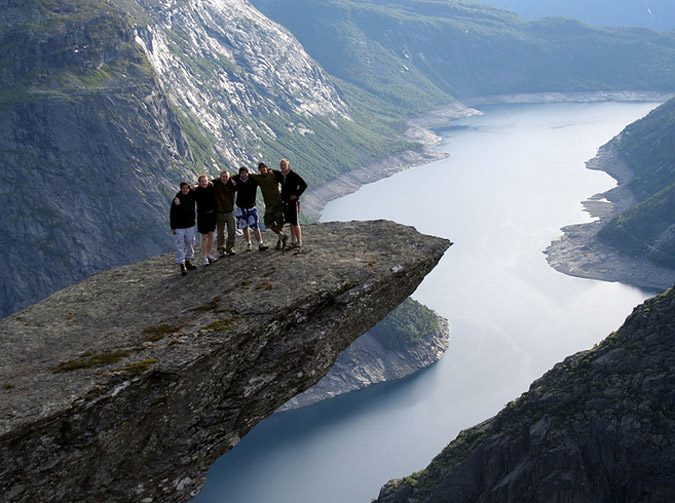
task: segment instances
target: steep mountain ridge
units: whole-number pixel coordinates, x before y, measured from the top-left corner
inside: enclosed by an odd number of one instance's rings
[[[135,44],[133,31],[123,18],[103,5],[86,2],[67,4],[30,2],[9,5],[2,13],[0,44],[5,49],[0,80],[0,157],[5,183],[0,193],[4,210],[0,216],[2,246],[6,249],[8,266],[0,279],[0,313],[7,314],[48,293],[113,264],[124,264],[167,249],[167,232],[157,223],[165,220],[166,200],[175,190],[167,172],[180,179],[189,175],[184,161],[191,161],[191,152],[176,114],[162,92],[144,55]]]
[[[461,100],[471,97],[506,93],[647,90],[672,91],[675,87],[672,65],[675,60],[675,33],[655,33],[646,29],[606,29],[593,27],[570,19],[545,19],[528,22],[509,11],[468,0],[439,1],[435,0],[362,1],[300,0],[253,0],[254,5],[271,18],[286,26],[325,69],[335,76],[409,110],[422,110],[440,96],[449,95]]]
[[[675,494],[675,476],[671,468],[675,462],[675,450],[671,447],[675,436],[675,350],[675,289],[671,289],[637,307],[618,331],[612,334],[595,348],[569,357],[531,385],[530,390],[491,419],[463,432],[436,457],[426,469],[402,480],[391,481],[380,492],[377,503],[486,502],[512,503],[551,501],[586,503],[590,501],[655,502],[672,501]]]

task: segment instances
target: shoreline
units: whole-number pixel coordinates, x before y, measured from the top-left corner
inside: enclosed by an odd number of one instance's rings
[[[616,281],[641,288],[660,292],[673,286],[675,282],[675,271],[655,265],[647,260],[620,255],[599,240],[596,235],[612,218],[635,204],[633,196],[624,186],[629,182],[633,175],[626,163],[622,162],[611,141],[600,147],[595,157],[586,163],[587,168],[604,171],[617,181],[618,186],[604,193],[596,194],[581,202],[587,212],[597,220],[589,223],[569,225],[561,228],[562,235],[552,241],[544,252],[550,266],[559,272],[572,276],[607,281]],[[615,91],[611,92],[541,93],[524,93],[474,97],[455,101],[443,107],[408,121],[407,139],[421,143],[420,148],[391,155],[361,168],[344,173],[337,178],[308,192],[303,200],[305,213],[318,221],[324,208],[329,201],[356,191],[363,185],[377,181],[404,170],[451,156],[431,149],[442,140],[433,130],[449,126],[454,120],[483,113],[474,107],[502,104],[567,103],[586,103],[608,101],[632,102],[641,101],[668,101],[674,94],[645,91]]]
[[[661,292],[675,285],[675,270],[659,266],[644,258],[622,255],[601,241],[597,236],[598,232],[616,216],[636,204],[635,196],[624,186],[634,177],[632,172],[611,141],[600,147],[595,157],[586,163],[587,169],[603,171],[617,180],[618,186],[605,192],[593,195],[587,200],[582,202],[585,210],[596,220],[588,223],[570,225],[562,228],[563,234],[551,242],[544,252],[548,264],[557,271],[572,276],[607,281],[619,282],[650,291]]]
[[[563,93],[553,92],[508,94],[474,97],[455,101],[421,116],[407,121],[408,129],[403,137],[420,144],[420,149],[400,152],[375,161],[360,168],[343,173],[336,178],[306,192],[303,198],[303,212],[312,219],[318,221],[326,204],[333,200],[357,191],[361,186],[371,183],[408,169],[450,157],[450,154],[435,151],[431,148],[442,140],[433,130],[449,126],[455,120],[483,113],[474,107],[501,104],[568,103],[586,103],[608,101],[622,101],[626,102],[643,101],[666,101],[675,94],[646,91],[614,91],[612,92],[577,92]]]

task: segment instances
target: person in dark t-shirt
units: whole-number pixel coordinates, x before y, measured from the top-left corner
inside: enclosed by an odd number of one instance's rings
[[[198,185],[194,190],[197,207],[197,228],[200,235],[200,243],[204,266],[216,261],[217,259],[210,254],[213,246],[214,232],[216,228],[216,202],[215,189],[212,183],[209,183],[207,175],[199,175]]]

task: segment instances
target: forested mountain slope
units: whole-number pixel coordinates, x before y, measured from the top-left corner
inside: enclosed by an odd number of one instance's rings
[[[636,198],[637,204],[616,217],[598,234],[601,239],[622,253],[633,256],[645,256],[655,263],[675,269],[675,99],[672,99],[642,119],[630,125],[616,138],[612,142],[620,153],[623,160],[633,173],[633,178],[625,185]]]
[[[606,29],[593,27],[570,19],[546,19],[528,22],[509,11],[468,0],[441,1],[437,0],[339,0],[253,0],[254,4],[265,14],[287,27],[322,66],[332,75],[403,107],[417,107],[447,93],[459,99],[493,94],[560,91],[655,90],[670,91],[674,89],[675,33],[662,34],[643,29]]]

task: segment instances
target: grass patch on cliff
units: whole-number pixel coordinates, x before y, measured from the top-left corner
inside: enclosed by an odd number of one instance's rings
[[[118,371],[132,373],[136,375],[139,375],[145,372],[149,369],[151,365],[155,364],[158,360],[154,358],[149,358],[129,365],[115,370]]]
[[[235,315],[225,319],[217,320],[204,326],[201,330],[204,332],[209,332],[230,331],[234,329],[234,324],[241,316]]]
[[[177,332],[181,327],[175,327],[168,324],[159,324],[161,325],[146,327],[143,331],[146,335],[148,341],[155,342],[160,340],[170,334]]]
[[[210,311],[217,310],[218,308],[219,303],[221,299],[218,295],[209,302],[200,306],[190,309],[193,311]]]
[[[54,370],[55,373],[73,371],[81,369],[103,366],[119,362],[123,358],[130,355],[131,351],[129,350],[122,350],[124,351],[119,351],[96,354],[84,353],[79,359],[67,360],[60,363]]]

